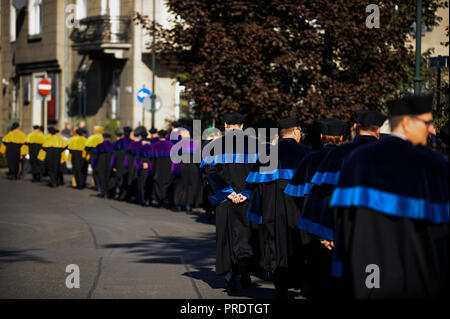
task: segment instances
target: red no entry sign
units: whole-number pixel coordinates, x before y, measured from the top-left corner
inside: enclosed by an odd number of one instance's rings
[[[38,90],[39,94],[43,96],[47,96],[51,91],[52,87],[51,82],[47,79],[43,78],[45,79],[40,80],[38,84]]]

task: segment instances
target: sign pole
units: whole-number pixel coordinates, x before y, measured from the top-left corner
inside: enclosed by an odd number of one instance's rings
[[[153,0],[153,25],[152,54],[152,85],[151,106],[151,126],[152,130],[154,128],[155,118],[155,84],[156,61],[155,44],[155,35],[156,19],[156,15],[155,0]]]
[[[421,84],[422,80],[421,73],[421,47],[422,25],[422,0],[417,0],[416,15],[416,46],[415,59],[416,57],[415,66],[414,89],[414,95],[421,95]]]
[[[46,100],[46,96],[44,96],[42,101],[44,110],[44,128],[45,134],[47,134],[48,122],[48,110]]]

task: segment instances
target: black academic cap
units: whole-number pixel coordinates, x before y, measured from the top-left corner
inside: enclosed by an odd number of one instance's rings
[[[224,122],[231,125],[236,124],[243,124],[244,121],[246,117],[246,115],[241,114],[237,112],[230,112],[224,115]]]
[[[103,133],[102,136],[103,134],[103,138],[111,138],[111,134],[107,133]]]
[[[148,131],[152,134],[154,134],[158,132],[156,128],[153,128]]]
[[[126,126],[123,128],[123,132],[126,134],[130,134],[132,132],[132,128],[128,126]]]
[[[290,118],[285,118],[278,121],[278,127],[281,129],[286,129],[300,126],[300,121],[295,117],[288,117]]]
[[[123,136],[123,132],[119,131],[116,131],[115,134],[116,137],[119,137]]]
[[[346,134],[347,132],[347,123],[341,120],[334,118],[329,118],[331,119],[327,119],[320,122],[321,124],[322,134],[329,136],[342,136]]]
[[[18,122],[14,122],[11,127],[11,130],[14,130],[20,127],[19,123]]]
[[[86,134],[85,130],[81,129],[83,128],[80,128],[76,129],[76,134],[80,136],[84,135],[85,134]]]
[[[56,133],[56,129],[54,127],[50,127],[49,126],[48,131],[50,134],[55,134]]]
[[[422,96],[416,95],[409,95],[399,99],[387,101],[387,105],[391,116],[413,115],[417,115],[431,112],[432,110],[433,96],[431,95]]]
[[[167,136],[168,132],[165,130],[160,130],[159,132],[158,130],[158,135],[163,138]]]
[[[178,128],[182,125],[177,121],[173,121],[175,122],[172,122],[171,126],[175,127],[173,128]]]
[[[43,133],[44,129],[44,126],[40,126],[40,129]]]
[[[34,130],[40,129],[40,126],[38,125],[34,125],[33,127],[33,131]]]
[[[147,132],[146,128],[144,126],[141,126],[137,127],[134,131],[134,135],[137,136],[142,136],[144,138],[148,135]]]
[[[379,112],[372,110],[356,110],[355,113],[356,123],[357,123],[363,126],[382,126],[385,121],[387,117],[382,114]]]

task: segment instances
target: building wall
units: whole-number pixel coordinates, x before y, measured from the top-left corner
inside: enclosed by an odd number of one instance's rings
[[[157,63],[155,75],[155,93],[161,100],[163,106],[159,111],[155,112],[155,127],[159,129],[168,128],[168,122],[176,119],[175,105],[176,87],[176,83],[170,76],[170,71],[163,65]],[[151,36],[146,35],[141,27],[138,25],[134,27],[133,48],[135,49],[134,56],[134,74],[134,92],[136,93],[144,86],[152,91],[152,85],[151,54],[145,45],[152,40]],[[140,104],[135,97],[134,102],[134,126],[142,124],[149,128],[151,127],[151,113],[143,110],[142,104]],[[135,10],[153,18],[153,6],[152,1],[136,0]],[[156,21],[165,25],[168,17],[167,10],[163,7],[165,1],[156,0]]]

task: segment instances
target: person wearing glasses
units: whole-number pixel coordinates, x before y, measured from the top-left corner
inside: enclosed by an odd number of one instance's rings
[[[338,184],[331,197],[330,205],[333,209],[336,223],[332,263],[333,276],[341,283],[340,296],[365,299],[384,298],[440,298],[449,296],[449,253],[448,249],[449,233],[449,190],[448,186],[449,162],[443,155],[427,147],[427,136],[435,133],[432,112],[432,96],[409,96],[386,102],[390,113],[391,134],[378,141],[359,148],[350,155],[342,169]]]

